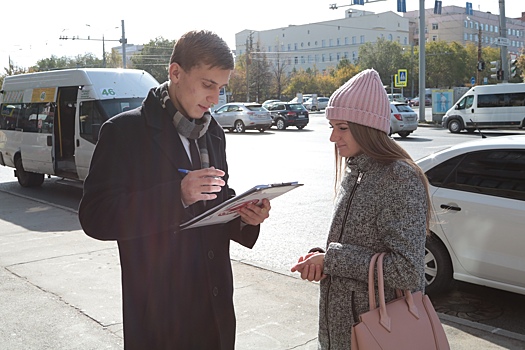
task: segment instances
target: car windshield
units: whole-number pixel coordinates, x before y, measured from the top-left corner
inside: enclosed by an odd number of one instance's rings
[[[400,104],[396,105],[398,111],[401,112],[413,112],[413,111],[408,105],[404,104]]]
[[[251,111],[266,111],[266,109],[260,105],[248,105],[245,107]]]
[[[289,104],[290,110],[297,111],[304,111],[305,109],[305,108],[302,104],[298,103],[296,104]]]

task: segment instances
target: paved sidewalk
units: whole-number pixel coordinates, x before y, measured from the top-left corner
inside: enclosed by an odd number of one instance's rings
[[[119,255],[115,243],[97,241],[86,236],[81,229],[75,212],[66,208],[59,208],[0,191],[0,348],[5,350],[122,349],[122,328]],[[238,261],[233,261],[235,285],[235,303],[238,322],[236,348],[241,350],[296,349],[307,350],[316,348],[318,285],[300,280],[297,276],[280,274]],[[525,336],[503,331],[445,315],[440,316],[453,349],[525,349]]]

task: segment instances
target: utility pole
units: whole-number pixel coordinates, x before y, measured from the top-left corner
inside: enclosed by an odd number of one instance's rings
[[[126,66],[126,48],[127,40],[125,36],[125,33],[124,20],[121,20],[122,36],[120,40],[119,41],[122,45],[122,51],[123,67],[125,70]]]
[[[426,97],[425,90],[426,86],[425,53],[425,47],[426,43],[425,36],[425,15],[424,0],[419,0],[419,122],[426,122],[425,115],[425,105]]]
[[[509,77],[509,69],[507,56],[508,52],[508,49],[506,45],[502,45],[500,48],[500,53],[501,65],[503,72],[503,82],[507,84]],[[505,38],[507,37],[506,21],[505,12],[505,0],[499,0],[500,12],[500,37]]]
[[[479,26],[478,39],[478,56],[476,74],[477,72],[476,81],[479,86],[480,84],[480,71],[483,70],[482,55],[482,32],[481,25]]]
[[[246,73],[247,89],[246,102],[250,102],[250,83],[249,74],[251,62],[251,53],[253,41],[252,37],[254,32],[252,30],[249,35],[246,39]]]

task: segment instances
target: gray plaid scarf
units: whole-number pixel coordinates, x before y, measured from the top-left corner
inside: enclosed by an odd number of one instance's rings
[[[187,118],[175,108],[169,97],[168,88],[168,82],[165,82],[155,89],[154,93],[158,98],[162,106],[168,113],[168,114],[173,116],[173,123],[179,133],[189,139],[193,140],[197,139],[197,143],[199,148],[201,160],[202,168],[207,168],[210,166],[209,161],[209,156],[206,139],[204,136],[208,128],[212,118],[208,115],[204,115],[201,119],[193,119]]]

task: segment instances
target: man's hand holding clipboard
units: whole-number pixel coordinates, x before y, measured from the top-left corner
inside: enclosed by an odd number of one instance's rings
[[[268,212],[270,208],[269,204],[269,200],[277,197],[291,190],[303,185],[296,182],[289,182],[287,183],[281,183],[255,186],[243,193],[219,205],[184,223],[180,227],[182,230],[196,227],[226,223],[240,216],[242,216],[244,222],[248,224],[258,224],[255,222],[260,221],[259,216],[268,217]]]

